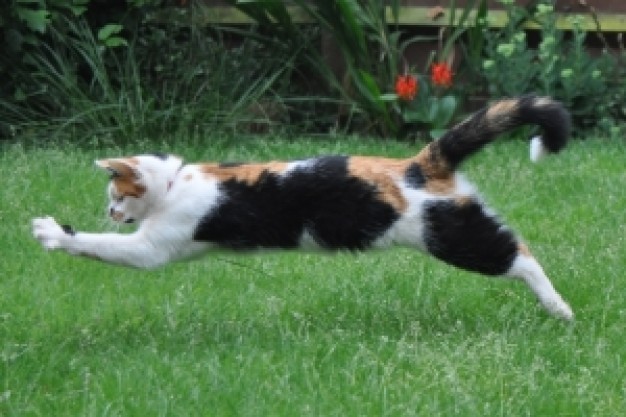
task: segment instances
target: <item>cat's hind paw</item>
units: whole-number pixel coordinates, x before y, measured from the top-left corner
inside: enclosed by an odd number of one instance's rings
[[[554,316],[562,319],[566,321],[573,321],[574,317],[574,314],[570,306],[559,296],[555,298],[543,302],[544,307]]]

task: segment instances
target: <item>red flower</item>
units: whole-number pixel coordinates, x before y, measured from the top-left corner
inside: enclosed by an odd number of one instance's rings
[[[452,86],[453,80],[453,74],[452,70],[448,64],[443,62],[438,63],[434,63],[431,68],[431,80],[434,85],[448,88]]]
[[[418,85],[417,80],[414,76],[410,75],[401,75],[397,77],[395,85],[395,90],[400,99],[406,101],[411,101],[415,96],[418,90]]]

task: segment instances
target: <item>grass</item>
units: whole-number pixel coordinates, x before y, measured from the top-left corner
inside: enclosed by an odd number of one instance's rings
[[[524,237],[578,317],[572,325],[547,317],[523,284],[464,273],[410,250],[335,255],[278,253],[238,256],[219,252],[193,262],[173,264],[152,272],[132,270],[43,251],[30,235],[30,218],[48,213],[85,231],[111,228],[104,219],[104,176],[91,167],[95,158],[158,148],[180,154],[189,159],[232,160],[290,158],[333,152],[401,156],[414,154],[419,146],[348,138],[338,141],[269,139],[264,141],[219,139],[203,142],[176,139],[162,144],[140,144],[124,148],[30,147],[17,144],[2,144],[0,162],[3,180],[0,218],[3,223],[0,265],[0,416],[426,416],[620,416],[626,408],[626,390],[623,339],[626,329],[626,309],[623,296],[626,245],[624,143],[594,139],[574,143],[560,155],[535,166],[528,162],[526,144],[502,141],[489,147],[466,164],[465,171],[478,185],[487,201]]]

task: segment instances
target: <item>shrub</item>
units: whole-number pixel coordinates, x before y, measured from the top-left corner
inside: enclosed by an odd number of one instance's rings
[[[310,1],[296,0],[288,3],[297,5],[299,12],[308,18],[317,30],[324,33],[335,42],[341,54],[345,68],[344,74],[337,74],[319,50],[319,38],[311,37],[309,32],[304,33],[295,24],[285,1],[250,1],[230,0],[231,4],[243,11],[259,25],[265,35],[262,39],[271,47],[296,51],[298,66],[310,68],[324,87],[330,99],[339,102],[337,125],[338,129],[355,130],[360,132],[402,136],[408,129],[417,127],[435,133],[448,124],[456,107],[456,101],[448,96],[440,105],[438,96],[432,95],[424,76],[419,75],[421,92],[411,106],[420,108],[407,109],[408,104],[399,102],[396,95],[388,93],[393,87],[398,76],[418,72],[403,59],[405,49],[413,43],[437,38],[419,36],[407,38],[397,25],[400,1],[368,0],[359,2],[346,0],[331,2],[323,0]],[[464,23],[476,1],[470,1],[464,11],[458,25],[447,39],[440,53],[440,61],[447,60],[451,46],[465,30]],[[423,112],[425,103],[435,107],[435,111]],[[256,32],[248,32],[247,36],[258,36]],[[450,22],[457,22],[453,14]]]
[[[506,7],[508,22],[502,30],[494,31],[484,31],[485,39],[484,55],[481,63],[487,92],[492,97],[512,96],[530,92],[535,92],[551,96],[563,102],[573,115],[573,121],[580,127],[592,127],[609,114],[612,101],[609,97],[612,89],[611,82],[617,68],[615,58],[605,51],[599,56],[592,56],[586,48],[585,42],[587,34],[576,19],[571,19],[572,29],[570,37],[556,27],[556,16],[552,5],[541,1],[535,9],[527,9],[516,5],[510,0],[500,0]],[[531,20],[539,25],[540,41],[535,49],[530,45],[523,24]]]
[[[125,24],[109,23],[101,16],[91,17],[91,12],[79,16],[59,14],[45,24],[45,32],[26,47],[24,60],[12,60],[8,52],[2,55],[3,69],[11,81],[0,94],[0,120],[4,125],[5,135],[32,125],[68,136],[88,137],[93,135],[119,140],[152,136],[167,131],[202,132],[216,127],[233,128],[264,116],[264,107],[257,104],[264,95],[272,95],[272,90],[287,71],[290,58],[273,51],[264,50],[251,38],[236,47],[225,47],[218,30],[190,26],[185,18],[192,10],[178,10],[182,18],[162,25],[156,17],[157,9],[137,0],[142,6],[142,17],[130,14],[118,18]],[[256,102],[260,111],[250,111]],[[108,17],[114,18],[117,14],[109,12]]]

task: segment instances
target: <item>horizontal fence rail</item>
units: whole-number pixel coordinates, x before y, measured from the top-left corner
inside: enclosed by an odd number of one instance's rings
[[[556,25],[558,29],[571,30],[575,21],[578,26],[584,30],[589,31],[616,32],[626,32],[626,13],[608,13],[604,12],[594,13],[569,13],[557,12],[557,20]],[[399,11],[397,24],[404,26],[446,26],[450,24],[449,17],[452,11],[448,8],[415,6],[402,6]],[[193,16],[193,23],[202,25],[215,24],[249,24],[254,23],[249,17],[235,7],[227,6],[203,6]],[[505,10],[491,9],[488,13],[487,20],[490,27],[497,28],[504,27],[508,19]],[[307,15],[295,5],[289,8],[293,21],[299,23],[311,23]],[[539,25],[529,20],[524,26],[529,29],[538,29]],[[389,22],[394,22],[393,14],[389,6],[386,11]],[[476,12],[472,11],[467,22],[471,24],[475,19]],[[460,18],[460,14],[457,9],[456,18]]]

